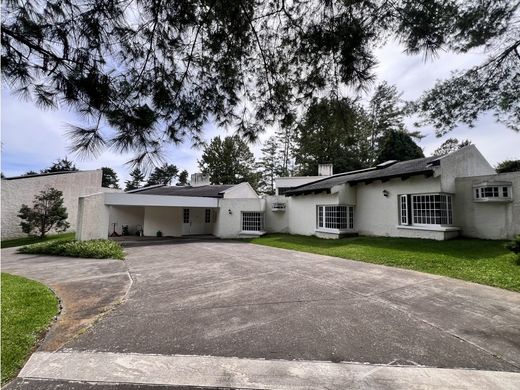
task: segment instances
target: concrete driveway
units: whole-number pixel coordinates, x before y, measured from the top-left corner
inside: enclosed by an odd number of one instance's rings
[[[462,379],[461,388],[470,388],[476,384],[495,386],[500,383],[520,385],[520,294],[432,275],[364,263],[237,242],[208,241],[192,242],[181,240],[172,244],[128,248],[126,264],[134,282],[124,303],[116,307],[87,332],[76,338],[54,354],[36,353],[22,372],[15,388],[30,388],[33,379],[115,382],[163,385],[230,386],[256,388],[315,388],[328,380],[328,388],[343,388],[347,377],[366,388],[379,388],[378,383],[406,387],[423,385],[434,377],[440,380],[448,374],[445,385]],[[180,380],[187,366],[196,366],[202,374],[205,363],[215,371],[221,366],[221,381],[198,383]],[[264,378],[274,378],[288,372],[300,378],[300,387],[280,382],[270,385],[250,379],[241,383],[240,370]],[[171,383],[165,378],[158,382],[146,379],[158,364],[165,371],[178,372]],[[316,361],[322,364],[316,372],[329,375],[328,379],[308,378]],[[267,372],[258,373],[258,364],[273,364]],[[307,387],[301,387],[304,380],[317,382]],[[100,374],[101,367],[113,367],[104,374]],[[383,379],[373,374],[374,366]],[[383,375],[388,366],[393,374]],[[139,376],[132,378],[128,377],[130,371]],[[426,382],[422,382],[413,375],[420,375]],[[158,362],[162,357],[175,359]],[[162,377],[159,371],[153,378]],[[241,365],[254,365],[247,369]]]

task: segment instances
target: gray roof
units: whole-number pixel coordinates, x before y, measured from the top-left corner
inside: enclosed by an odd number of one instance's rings
[[[429,157],[393,163],[394,164],[383,163],[376,167],[370,168],[364,170],[348,172],[335,175],[293,188],[285,192],[286,196],[300,195],[305,194],[321,192],[325,191],[329,193],[332,187],[348,183],[352,185],[362,182],[369,182],[382,179],[389,179],[397,177],[406,177],[423,174],[428,175],[433,175],[433,167],[439,164],[440,156]]]
[[[196,187],[188,186],[159,186],[147,187],[131,191],[126,193],[133,193],[149,195],[181,196],[194,197],[201,197],[222,198],[224,191],[235,186],[236,185],[205,185]]]

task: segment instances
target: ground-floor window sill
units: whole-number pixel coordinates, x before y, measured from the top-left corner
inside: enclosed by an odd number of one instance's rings
[[[239,233],[240,235],[259,236],[265,235],[267,233],[264,231],[240,231]]]
[[[407,225],[397,225],[398,230],[399,229],[415,230],[430,231],[443,232],[456,231],[460,231],[461,229],[460,227],[450,226],[429,226]]]
[[[316,229],[315,232],[320,233],[339,234],[354,233],[356,232],[352,229]]]

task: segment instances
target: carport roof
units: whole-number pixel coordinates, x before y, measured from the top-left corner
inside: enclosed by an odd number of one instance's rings
[[[225,191],[235,186],[236,185],[206,185],[197,187],[187,186],[159,186],[147,187],[127,192],[129,194],[152,195],[174,196],[195,197],[199,197],[222,198]]]
[[[372,168],[358,171],[353,171],[335,175],[310,183],[295,187],[285,192],[284,195],[289,196],[300,195],[323,192],[329,192],[335,186],[348,183],[352,185],[362,182],[371,182],[375,180],[387,180],[398,177],[406,177],[423,174],[429,176],[433,175],[434,166],[439,164],[441,157],[435,156],[399,162],[393,161],[389,161]]]

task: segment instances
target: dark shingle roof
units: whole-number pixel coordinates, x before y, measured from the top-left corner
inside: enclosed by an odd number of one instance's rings
[[[205,185],[203,186],[194,187],[188,186],[157,186],[135,190],[127,193],[132,193],[150,195],[181,196],[196,197],[206,197],[219,198],[223,197],[222,192],[236,185]]]
[[[361,182],[366,182],[375,180],[424,174],[429,175],[433,174],[433,166],[438,164],[440,158],[436,156],[411,160],[400,162],[384,167],[374,167],[359,171],[348,172],[339,174],[293,188],[284,193],[288,196],[298,195],[325,191],[330,192],[331,187],[348,183],[353,184]]]

